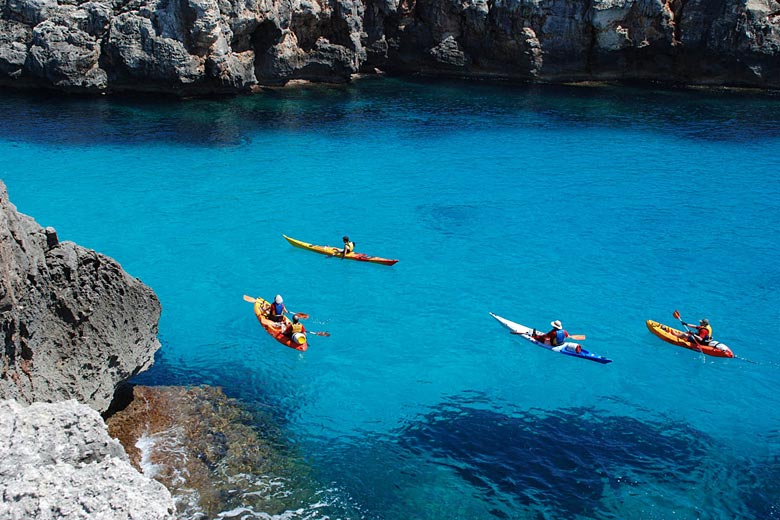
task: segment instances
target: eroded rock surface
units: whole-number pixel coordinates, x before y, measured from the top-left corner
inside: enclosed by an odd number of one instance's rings
[[[152,365],[155,351],[161,346],[157,337],[161,305],[151,289],[125,272],[117,262],[107,256],[66,241],[60,242],[53,227],[43,228],[30,217],[19,213],[9,199],[5,185],[0,180],[0,334],[5,344],[0,356],[0,399],[16,399],[20,402],[78,400],[101,412],[109,408],[116,386]]]
[[[19,86],[33,85],[80,92],[163,91],[181,95],[248,92],[260,85],[281,85],[293,80],[347,82],[355,74],[381,69],[397,73],[463,76],[549,82],[585,80],[649,80],[657,82],[780,88],[780,2],[776,0],[553,0],[281,0],[112,0],[80,2],[76,0],[3,0],[0,11],[0,83]]]
[[[66,518],[74,520],[101,519],[165,520],[174,518],[175,508],[170,492],[160,483],[144,476],[133,467],[119,442],[109,437],[103,420],[95,410],[71,400],[54,404],[37,403],[27,406],[12,401],[0,401],[0,475],[0,519],[29,519]]]

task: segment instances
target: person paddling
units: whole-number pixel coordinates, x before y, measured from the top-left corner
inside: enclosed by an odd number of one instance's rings
[[[284,319],[284,314],[288,312],[284,305],[282,296],[278,294],[274,297],[274,302],[269,305],[268,312],[268,317],[271,321],[278,322],[282,322]]]
[[[690,333],[689,332],[688,337],[691,342],[707,345],[712,339],[712,329],[707,318],[700,319],[699,325],[690,324],[682,322],[684,325],[692,329],[696,329],[696,334]]]
[[[349,237],[347,236],[343,236],[343,241],[344,245],[343,249],[341,253],[342,258],[343,258],[348,254],[353,252],[355,247],[354,242],[350,241]]]
[[[567,331],[563,329],[562,324],[560,320],[556,320],[550,323],[553,329],[545,334],[538,335],[534,329],[533,339],[540,342],[555,346],[562,345],[570,335]]]
[[[299,320],[298,316],[293,316],[292,320],[285,331],[285,335],[293,341],[299,344],[302,344],[306,342],[306,330],[303,324]]]

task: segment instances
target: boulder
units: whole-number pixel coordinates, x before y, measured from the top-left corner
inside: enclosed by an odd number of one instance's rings
[[[165,520],[174,518],[175,504],[169,491],[160,483],[144,476],[133,467],[120,443],[108,435],[107,428],[99,414],[91,408],[72,400],[55,404],[37,403],[26,406],[11,400],[0,402],[0,435],[4,439],[0,447],[0,518],[12,519],[47,518],[132,520]]]
[[[4,20],[0,19],[0,77],[5,76],[11,79],[15,79],[21,76],[27,59],[29,45],[32,39],[32,31],[29,26],[22,23],[9,20]]]
[[[127,274],[115,260],[69,241],[60,241],[54,228],[43,228],[30,217],[19,213],[9,200],[5,185],[0,181],[0,329],[6,347],[0,355],[0,399],[14,399],[23,403],[76,399],[101,412],[108,410],[117,386],[152,365],[155,351],[161,347],[157,336],[161,305],[154,292],[139,280]]]
[[[68,90],[75,89],[82,91],[103,91],[107,86],[107,73],[97,65],[100,54],[100,46],[95,37],[81,30],[64,25],[60,25],[51,20],[46,20],[36,26],[33,30],[32,40],[26,65],[29,74],[55,86]]]

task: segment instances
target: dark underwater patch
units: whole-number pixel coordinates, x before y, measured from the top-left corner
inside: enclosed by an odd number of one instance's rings
[[[744,510],[742,517],[766,520],[780,520],[780,453],[761,460],[742,459],[728,467],[731,473],[728,477],[737,483],[739,503]]]
[[[488,410],[469,408],[449,408],[429,414],[400,433],[400,444],[413,453],[433,458],[451,467],[466,481],[492,495],[496,491],[514,497],[518,504],[535,509],[551,509],[563,518],[579,515],[593,517],[600,509],[600,503],[606,486],[640,486],[647,480],[685,485],[688,478],[692,484],[713,441],[708,435],[681,423],[650,423],[627,417],[605,415],[586,408],[575,408],[551,412],[523,412],[510,416]]]

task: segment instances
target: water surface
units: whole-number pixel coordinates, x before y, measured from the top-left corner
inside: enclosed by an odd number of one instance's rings
[[[478,84],[405,82],[385,78],[337,88],[311,87],[225,100],[61,99],[3,91],[0,100],[0,175],[19,210],[56,229],[60,237],[110,255],[157,292],[164,308],[159,329],[163,347],[153,368],[136,379],[143,384],[210,384],[277,419],[291,445],[311,468],[312,496],[291,493],[284,518],[452,519],[456,518],[780,518],[780,466],[779,367],[773,335],[780,322],[780,242],[774,233],[780,220],[780,99],[769,95],[623,88],[525,87]],[[310,313],[307,328],[330,332],[330,338],[312,337],[310,350],[302,354],[280,346],[263,333],[242,294],[271,298],[280,292],[291,311]],[[556,318],[573,334],[587,334],[586,348],[615,360],[607,366],[562,356],[522,343],[489,317],[488,311],[545,331]],[[719,339],[748,361],[716,359],[663,343],[644,328],[646,318],[675,325],[674,308],[689,322],[708,316]],[[290,247],[281,233],[310,242],[336,244],[348,233],[360,252],[401,259],[392,267],[341,261]],[[253,507],[235,511],[264,518],[263,511]]]

